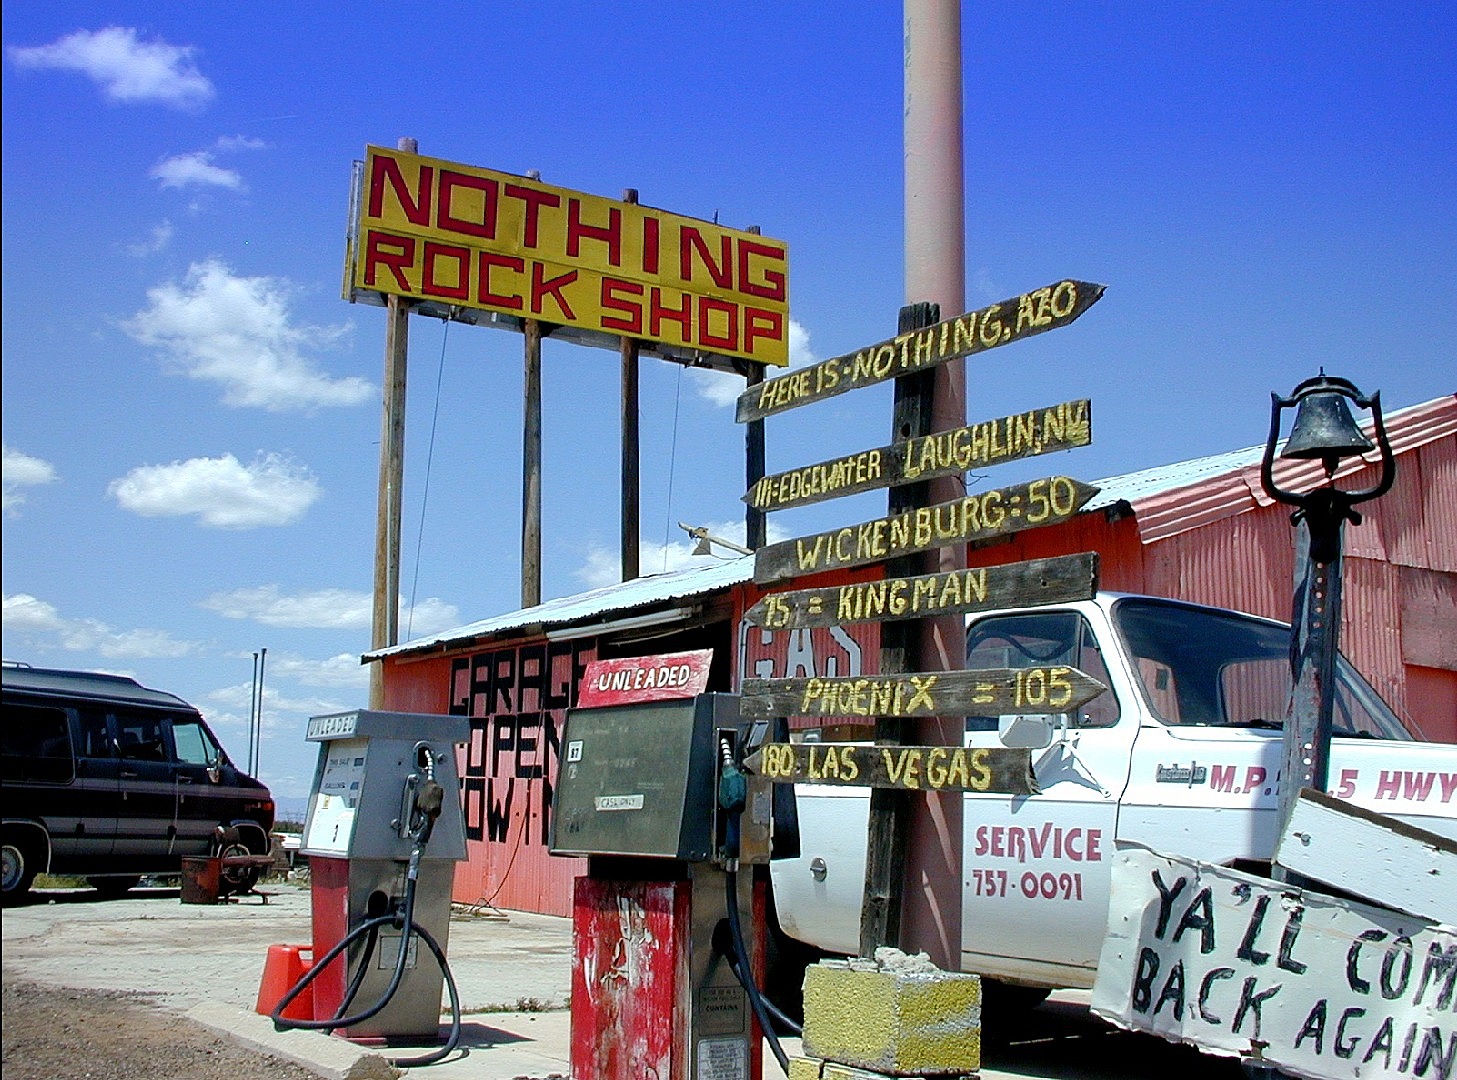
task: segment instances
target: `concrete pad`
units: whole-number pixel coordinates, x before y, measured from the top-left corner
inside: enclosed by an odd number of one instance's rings
[[[277,1030],[269,1018],[236,1006],[218,1002],[204,1002],[186,1011],[188,1018],[239,1044],[296,1063],[330,1080],[393,1080],[404,1072],[394,1067],[381,1055],[321,1032],[298,1030]]]

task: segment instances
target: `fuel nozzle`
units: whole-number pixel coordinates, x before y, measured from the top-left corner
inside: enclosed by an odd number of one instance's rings
[[[740,817],[747,804],[747,780],[735,761],[733,747],[730,738],[722,737],[719,744],[720,754],[720,768],[718,786],[718,805],[724,819],[723,843],[720,854],[724,861],[737,864],[740,844]]]

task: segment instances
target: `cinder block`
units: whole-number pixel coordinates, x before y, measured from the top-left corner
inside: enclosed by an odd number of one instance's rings
[[[821,1067],[824,1063],[819,1059],[802,1056],[790,1056],[789,1057],[789,1067],[786,1080],[821,1080]]]
[[[941,971],[921,957],[907,957],[896,950],[877,950],[877,960],[825,961],[807,968],[804,985],[804,1054],[849,1066],[897,1076],[964,1075],[980,1068],[981,986],[979,976]],[[823,1077],[829,1080],[831,1068],[826,1064]]]

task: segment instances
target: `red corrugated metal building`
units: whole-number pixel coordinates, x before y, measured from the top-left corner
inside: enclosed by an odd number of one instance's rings
[[[1393,708],[1432,740],[1457,742],[1457,396],[1449,395],[1391,414],[1385,422],[1397,463],[1396,484],[1383,498],[1359,505],[1364,522],[1346,527],[1341,649]],[[1084,551],[1100,552],[1103,589],[1173,597],[1289,620],[1294,579],[1294,547],[1289,508],[1272,502],[1262,491],[1259,475],[1263,446],[1098,481],[1101,491],[1073,522],[1021,534],[969,554],[973,566]],[[1275,479],[1284,490],[1308,491],[1323,481],[1319,462],[1276,461]],[[1380,471],[1374,454],[1345,462],[1335,476],[1340,487],[1351,489],[1372,487]]]
[[[469,857],[456,876],[456,901],[561,915],[570,912],[571,879],[581,871],[580,860],[549,857],[547,839],[563,720],[587,663],[595,658],[712,649],[709,690],[732,690],[741,678],[872,673],[878,670],[879,636],[875,623],[825,630],[771,633],[747,626],[742,615],[763,595],[752,583],[752,557],[644,578],[503,615],[369,654],[384,664],[385,709],[468,715],[473,722],[462,768]],[[1457,742],[1457,396],[1447,396],[1392,414],[1386,421],[1399,468],[1392,492],[1362,507],[1364,524],[1347,527],[1342,649],[1389,702],[1434,740]],[[1271,502],[1260,489],[1260,447],[1100,481],[1101,492],[1075,520],[970,551],[973,566],[1086,551],[1100,552],[1102,588],[1187,599],[1289,620],[1293,584],[1293,536],[1287,508]],[[1279,463],[1276,479],[1287,489],[1306,490],[1321,480],[1318,463]],[[1337,473],[1343,488],[1373,484],[1376,466],[1357,459]],[[794,581],[796,589],[878,577],[878,568]]]

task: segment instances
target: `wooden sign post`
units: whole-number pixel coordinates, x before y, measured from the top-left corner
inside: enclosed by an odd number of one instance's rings
[[[1061,666],[973,671],[912,671],[908,662],[922,624],[979,610],[1086,599],[1096,590],[1097,556],[1084,554],[997,567],[920,569],[926,553],[1070,520],[1097,490],[1066,476],[1053,476],[927,505],[930,479],[965,475],[970,470],[1091,443],[1091,404],[1085,398],[938,433],[930,430],[930,378],[936,366],[1071,323],[1102,296],[1104,286],[1067,279],[943,322],[932,304],[904,308],[895,338],[749,387],[738,399],[737,419],[745,423],[892,378],[896,380],[895,444],[754,479],[743,500],[761,515],[881,487],[891,489],[887,517],[757,548],[753,580],[765,584],[830,570],[884,562],[888,577],[880,581],[768,594],[744,616],[747,622],[773,631],[885,620],[878,677],[742,679],[740,705],[744,717],[855,716],[875,720],[875,743],[768,743],[747,764],[776,783],[848,784],[872,788],[860,946],[863,954],[899,942],[903,858],[915,793],[997,792],[1024,796],[1037,791],[1028,749],[906,744],[910,723],[972,715],[995,716],[1072,711],[1106,688],[1076,668]]]

